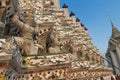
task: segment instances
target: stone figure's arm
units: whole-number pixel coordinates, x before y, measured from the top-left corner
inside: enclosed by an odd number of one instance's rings
[[[12,19],[12,22],[16,24],[21,28],[24,28],[29,30],[34,31],[34,28],[26,24],[19,20],[18,16],[19,15],[15,14]]]
[[[5,24],[1,22],[0,23],[0,29],[4,30],[5,28]],[[5,32],[1,31],[3,32],[0,32],[0,34],[4,35],[2,34]]]
[[[0,23],[0,27],[5,27],[5,24],[1,22]]]

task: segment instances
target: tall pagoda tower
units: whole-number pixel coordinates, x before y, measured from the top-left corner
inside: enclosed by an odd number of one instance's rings
[[[112,32],[112,34],[109,40],[107,53],[106,54],[107,60],[108,58],[109,63],[108,63],[111,68],[112,66],[114,74],[116,74],[120,75],[120,45],[119,47],[120,39],[120,32],[115,26],[111,20]]]
[[[15,66],[17,66],[17,60],[15,65],[11,60],[9,66],[4,68],[7,71],[3,72],[7,74],[7,76],[4,75],[0,76],[0,78],[7,78],[8,80],[12,80],[16,79],[21,80],[85,80],[89,79],[94,80],[100,80],[101,78],[106,80],[110,80],[112,76],[113,77],[112,73],[112,69],[105,66],[104,62],[104,58],[100,53],[96,46],[94,46],[91,42],[91,38],[88,33],[87,29],[84,24],[80,21],[80,19],[76,17],[74,12],[69,13],[67,4],[63,4],[61,8],[59,0],[19,0],[19,10],[23,17],[23,24],[27,24],[21,27],[25,27],[27,25],[32,28],[34,27],[34,32],[35,30],[38,35],[34,41],[34,46],[37,43],[43,46],[43,49],[38,49],[38,54],[36,55],[37,54],[28,55],[23,52],[21,56],[23,58],[20,60],[24,61],[22,63],[23,67],[22,69],[18,69],[20,68]],[[18,39],[19,44],[23,44]],[[3,69],[0,73],[0,74],[4,71]],[[3,67],[0,64],[0,68]],[[0,62],[2,62],[1,59]],[[35,40],[38,39],[37,41]]]

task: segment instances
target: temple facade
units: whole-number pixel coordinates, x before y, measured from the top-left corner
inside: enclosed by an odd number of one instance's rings
[[[113,68],[113,73],[116,74],[120,75],[120,49],[119,45],[120,39],[119,41],[120,37],[120,32],[115,26],[112,22],[111,20],[112,32],[112,34],[109,40],[107,54],[106,52],[106,57],[108,60],[108,65]]]
[[[68,5],[64,4],[61,8],[59,0],[7,0],[7,5],[5,2],[4,7],[6,4],[6,12],[5,10],[6,15],[4,17],[2,11],[3,13],[4,9],[1,9],[1,25],[0,23],[1,31],[1,50],[0,57],[12,55],[8,57],[10,58],[3,58],[3,60],[0,59],[0,80],[102,80],[106,80],[115,79],[115,76],[112,74],[113,70],[105,65],[104,62],[104,58],[99,51],[96,46],[94,46],[91,42],[92,38],[89,35],[87,29],[84,24],[80,21],[80,19],[76,17],[74,12],[69,13],[68,9]],[[6,0],[1,2],[1,7],[2,5]],[[2,30],[4,31],[2,36]],[[4,21],[5,18],[5,23]]]

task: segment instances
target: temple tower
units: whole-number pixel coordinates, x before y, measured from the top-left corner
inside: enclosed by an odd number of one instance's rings
[[[109,40],[107,53],[106,54],[106,58],[107,58],[109,63],[108,63],[110,67],[114,68],[113,69],[113,73],[115,74],[119,74],[120,76],[120,45],[119,47],[120,43],[120,32],[115,26],[111,20],[112,32],[112,34]]]

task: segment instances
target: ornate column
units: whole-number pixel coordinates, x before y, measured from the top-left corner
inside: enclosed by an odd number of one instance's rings
[[[104,65],[104,61],[103,57],[100,57],[100,64],[103,65]]]
[[[60,6],[59,2],[60,4],[59,0],[53,0],[54,4],[54,5],[56,8],[60,8]]]
[[[94,54],[90,53],[89,54],[89,62],[92,63],[93,62],[92,59],[92,55]]]
[[[71,12],[70,15],[70,16],[75,24],[76,20],[75,13]]]
[[[69,17],[68,10],[68,5],[64,4],[62,8],[63,8],[64,12],[64,16],[67,17]]]
[[[95,56],[97,57],[97,64],[100,64],[100,56],[99,55]]]

